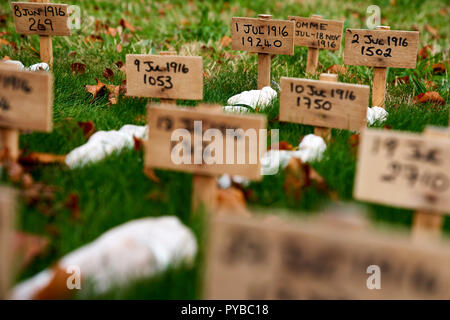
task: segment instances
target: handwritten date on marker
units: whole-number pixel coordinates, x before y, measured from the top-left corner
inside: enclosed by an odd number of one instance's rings
[[[182,108],[166,105],[148,106],[148,117],[149,131],[147,145],[145,149],[145,163],[146,167],[181,171],[209,175],[223,174],[238,175],[257,180],[261,179],[260,172],[260,160],[263,150],[257,146],[265,146],[267,134],[263,134],[266,127],[266,118],[262,116],[248,116],[225,114],[219,109],[212,107]],[[206,137],[209,129],[217,129],[221,135],[217,138],[213,137],[214,144],[211,144],[211,139]],[[233,136],[227,129],[234,130],[238,136]],[[238,158],[245,156],[243,163],[239,163]],[[255,139],[250,142],[249,134]],[[175,130],[177,135],[171,140]],[[244,149],[239,148],[243,145]]]
[[[25,130],[51,131],[52,127],[52,103],[53,99],[52,92],[52,84],[53,82],[51,73],[41,72],[17,71],[6,68],[0,67],[0,127]]]
[[[27,35],[31,35],[35,34],[39,35],[56,36],[67,36],[71,35],[71,31],[69,25],[68,5],[64,4],[39,3],[21,2],[12,2],[11,4],[16,30],[17,33]]]
[[[292,122],[322,127],[352,130],[358,130],[365,125],[370,90],[369,86],[332,82],[281,77],[281,84],[280,107],[280,121]]]
[[[370,129],[366,129],[362,134],[362,143],[360,150],[355,189],[355,198],[366,201],[413,209],[423,209],[450,213],[450,141],[445,138],[432,137],[416,134]]]
[[[417,53],[419,37],[419,32],[413,31],[370,30],[360,29],[346,29],[346,35],[344,57],[344,64],[351,65],[358,65],[378,67],[412,68],[416,68]]]
[[[450,299],[450,253],[448,244],[429,244],[424,247],[411,244],[411,240],[404,235],[392,233],[380,233],[373,230],[354,230],[331,224],[311,221],[275,221],[271,219],[243,218],[226,215],[211,217],[210,237],[208,245],[206,278],[205,285],[205,298],[215,300],[228,299],[249,300],[277,299]],[[371,274],[367,272],[369,265],[377,265],[381,267],[381,290],[370,290],[368,286]]]
[[[126,60],[127,84],[127,95],[132,96],[174,99],[199,100],[203,99],[203,62],[202,57],[175,56],[139,55],[127,55]]]
[[[254,18],[244,18],[234,17],[232,20],[232,49],[260,53],[268,53],[293,55],[294,51],[294,22],[285,20],[265,20]]]
[[[333,51],[340,49],[341,45],[344,21],[339,21],[322,19],[290,16],[288,19],[295,22],[295,26],[294,45],[299,46],[303,46],[328,50]]]

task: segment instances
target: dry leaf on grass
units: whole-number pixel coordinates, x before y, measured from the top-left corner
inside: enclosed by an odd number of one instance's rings
[[[65,160],[66,156],[64,155],[57,155],[48,153],[32,152],[28,154],[23,156],[19,157],[19,162],[23,164],[65,164]]]
[[[105,87],[105,85],[96,78],[95,79],[97,83],[96,85],[87,85],[85,86],[86,92],[90,93],[93,95],[92,99],[90,103],[92,103],[97,96],[98,95],[102,92]]]
[[[85,73],[86,69],[86,65],[82,63],[77,62],[70,64],[70,67],[73,72],[73,74],[81,74]]]
[[[328,73],[337,74],[347,74],[348,71],[346,67],[342,65],[338,65],[336,64],[328,68],[327,71]]]
[[[433,49],[434,48],[430,45],[427,45],[423,47],[418,51],[418,56],[423,59],[427,59],[428,58],[430,54]]]
[[[81,215],[81,211],[79,201],[80,203],[79,195],[76,193],[72,193],[70,194],[69,194],[64,205],[71,212],[71,216],[70,216],[72,220],[77,220],[79,219]]]
[[[425,30],[432,35],[433,38],[437,38],[439,37],[438,30],[430,25],[428,24],[425,25]]]
[[[144,140],[137,137],[133,135],[134,144],[134,148],[136,151],[140,151],[143,150],[144,146]]]
[[[88,140],[96,131],[95,125],[92,121],[89,121],[85,122],[77,122],[77,125],[83,130],[83,134],[86,140]]]
[[[153,169],[146,167],[145,166],[143,172],[145,176],[146,176],[151,180],[156,183],[160,183],[160,181],[158,177],[156,175]]]
[[[422,93],[415,97],[413,101],[415,103],[425,103],[429,102],[440,105],[444,105],[445,103],[444,99],[442,98],[438,92],[434,91],[427,91],[429,92]]]
[[[103,72],[103,76],[107,79],[110,80],[114,77],[114,73],[112,69],[108,68],[105,68]]]
[[[220,214],[234,215],[247,216],[251,216],[246,207],[246,202],[244,194],[240,189],[233,187],[225,189],[218,189],[217,194],[217,213]]]
[[[131,32],[135,32],[136,30],[131,24],[124,19],[123,18],[119,21],[119,25],[120,25],[125,29],[129,30]]]
[[[97,35],[91,35],[84,38],[84,40],[85,43],[92,43],[99,42],[103,42],[104,40],[101,36]]]
[[[316,185],[316,187],[324,191],[328,190],[328,187],[324,179],[309,165],[302,162],[299,158],[292,157],[289,162],[285,170],[285,182],[284,180],[283,188],[287,195],[294,197],[296,201],[300,201],[304,189],[314,184]]]
[[[446,67],[444,63],[436,63],[432,65],[433,73],[436,74],[444,74],[446,71]]]
[[[230,46],[232,42],[232,38],[228,36],[224,36],[220,41],[220,47],[223,48]]]

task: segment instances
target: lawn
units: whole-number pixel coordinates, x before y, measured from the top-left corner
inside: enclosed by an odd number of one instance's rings
[[[432,69],[433,64],[449,61],[448,43],[450,6],[444,1],[434,0],[332,1],[264,1],[260,0],[212,1],[75,0],[64,2],[81,6],[82,27],[70,37],[54,37],[54,107],[53,111],[54,129],[51,133],[21,133],[20,149],[64,155],[87,140],[78,123],[92,121],[97,130],[116,130],[126,124],[144,125],[147,99],[121,97],[117,104],[111,105],[106,95],[95,99],[85,89],[85,85],[94,85],[97,77],[103,83],[120,85],[126,77],[118,62],[125,62],[125,54],[156,53],[163,50],[176,50],[179,54],[202,56],[204,61],[204,102],[226,105],[228,98],[245,90],[256,89],[257,72],[256,55],[232,50],[222,39],[231,35],[231,17],[236,16],[256,17],[258,13],[271,13],[275,19],[287,19],[289,15],[307,16],[319,14],[328,19],[345,19],[344,28],[366,28],[366,8],[373,3],[381,8],[382,23],[394,30],[420,30],[420,47],[432,45],[427,58],[419,57],[416,69],[388,69],[386,110],[390,113],[385,123],[373,125],[398,130],[420,132],[428,125],[449,126],[449,87],[447,71],[439,74]],[[78,298],[151,299],[195,299],[201,297],[204,250],[206,231],[204,218],[190,212],[191,192],[191,174],[155,171],[161,183],[155,183],[143,174],[143,151],[127,150],[86,167],[72,170],[62,165],[38,165],[26,168],[35,180],[54,188],[54,197],[28,204],[21,200],[19,226],[21,230],[47,237],[51,241],[48,249],[17,275],[17,281],[23,280],[50,266],[62,256],[95,239],[109,229],[133,219],[150,216],[177,215],[196,235],[201,248],[194,265],[171,270],[155,278],[143,280],[100,297],[86,290],[81,291]],[[304,190],[301,199],[291,196],[283,190],[284,173],[270,176],[245,188],[249,207],[288,208],[294,214],[313,214],[335,199],[356,203],[352,195],[356,163],[355,148],[349,141],[354,132],[333,129],[332,139],[322,160],[312,165],[328,184],[328,190],[324,191],[314,185]],[[0,56],[22,61],[27,66],[39,62],[39,37],[16,35],[9,1],[1,1],[0,8],[0,38],[17,45],[0,45]],[[296,47],[294,56],[275,56],[272,63],[272,80],[278,83],[281,76],[305,78],[307,47]],[[277,122],[279,98],[266,111],[270,129],[280,129],[280,139],[296,146],[302,136],[313,132],[313,127]],[[376,205],[363,204],[370,210],[373,221],[410,227],[413,211]],[[371,84],[372,71],[369,67],[347,66],[348,72],[340,76],[341,82]],[[343,47],[339,52],[321,51],[319,71],[325,71],[334,64],[343,65]],[[431,87],[445,100],[444,106],[433,103],[413,104],[413,98]],[[76,218],[66,202],[73,194],[79,198],[80,213]],[[116,28],[122,18],[129,23],[120,35],[108,34],[106,27]],[[85,73],[74,73],[71,66],[74,62],[86,65]],[[409,76],[410,81],[394,85],[395,78]],[[113,76],[107,79],[104,75],[105,67],[113,70]],[[20,188],[3,175],[2,181]],[[446,219],[444,229],[450,231],[450,219]],[[181,105],[196,105],[188,101],[177,101]]]

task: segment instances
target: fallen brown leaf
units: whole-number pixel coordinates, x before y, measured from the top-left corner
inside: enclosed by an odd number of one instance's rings
[[[121,53],[123,49],[122,47],[122,43],[121,45],[120,43],[116,45],[116,48],[117,52]]]
[[[347,74],[348,71],[346,67],[342,65],[339,65],[335,64],[328,68],[327,71],[328,73],[339,74]]]
[[[83,134],[87,141],[90,137],[90,136],[96,132],[95,124],[91,121],[86,121],[88,122],[77,122],[77,125],[83,130]]]
[[[85,73],[86,69],[86,65],[82,63],[77,62],[70,64],[70,67],[74,74],[81,74]]]
[[[48,153],[32,152],[28,154],[20,157],[19,162],[23,164],[57,164],[57,163],[61,164],[65,164],[65,160],[66,156],[64,155],[57,155]]]
[[[95,79],[97,83],[96,85],[87,85],[85,86],[86,92],[91,93],[93,96],[91,102],[102,92],[105,87],[105,85],[96,78]]]
[[[136,30],[131,24],[124,19],[122,18],[119,22],[119,23],[123,28],[128,30],[132,32],[135,32]]]
[[[79,201],[80,203],[79,195],[76,193],[73,193],[69,194],[65,203],[65,207],[71,212],[71,216],[70,216],[72,220],[79,220],[79,219],[81,215],[81,211]]]
[[[156,175],[153,169],[149,168],[146,166],[145,166],[143,171],[144,175],[148,177],[149,179],[158,184],[160,181],[158,177]]]
[[[232,42],[232,38],[228,36],[225,36],[221,38],[220,43],[220,47],[223,48],[230,46]]]
[[[85,36],[84,42],[89,43],[102,42],[105,40],[99,35],[90,35],[86,37]]]
[[[409,82],[409,77],[407,74],[406,76],[398,77],[395,78],[394,83],[395,85],[407,83]]]
[[[136,137],[136,136],[133,135],[134,144],[134,148],[136,151],[140,151],[143,150],[144,142],[144,140]]]
[[[245,216],[251,216],[246,207],[246,202],[244,194],[239,188],[232,187],[225,189],[219,189],[217,192],[217,207],[216,209],[218,214],[234,215]]]
[[[106,79],[111,80],[114,76],[114,71],[109,68],[105,68],[103,72],[103,75]]]
[[[436,63],[432,65],[433,73],[438,74],[444,74],[446,71],[446,67],[444,63]]]
[[[428,58],[430,53],[433,49],[434,48],[430,45],[425,45],[427,46],[423,46],[418,52],[418,56],[423,59],[427,59]]]
[[[438,30],[430,25],[428,24],[425,25],[425,30],[432,35],[433,38],[437,38],[439,37]]]
[[[422,93],[415,97],[413,101],[415,103],[425,103],[430,102],[441,105],[444,105],[445,103],[444,99],[442,98],[438,92],[434,91],[427,91],[429,92]]]

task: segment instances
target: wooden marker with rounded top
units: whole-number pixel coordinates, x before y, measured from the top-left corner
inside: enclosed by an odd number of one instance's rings
[[[319,48],[308,47],[307,60],[306,70],[306,74],[315,74],[318,65],[319,53]],[[321,20],[322,16],[320,15],[312,15],[311,18],[320,18]]]
[[[330,128],[322,127],[315,127],[314,130],[314,134],[323,138],[325,142],[330,139],[331,134],[331,130]],[[320,81],[337,82],[338,82],[338,75],[336,74],[322,73],[319,78]],[[308,48],[311,49],[313,48]]]
[[[268,53],[258,53],[258,88],[259,90],[267,86],[271,87],[271,55]],[[260,14],[259,13],[258,18],[262,20],[268,20],[272,19],[272,15],[266,14]]]
[[[373,67],[373,76],[372,99],[372,107],[377,106],[385,109],[385,100],[386,84],[387,68],[381,67]],[[390,30],[390,26],[378,26],[375,30]]]

